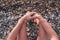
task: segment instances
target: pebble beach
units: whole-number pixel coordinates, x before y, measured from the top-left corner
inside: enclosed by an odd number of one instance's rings
[[[51,26],[55,31],[58,35],[60,39],[60,0],[0,0],[0,40],[7,40],[5,39],[9,36],[8,35],[17,23],[18,19],[22,17],[22,16],[26,14],[27,11],[34,11],[41,14],[49,23]]]

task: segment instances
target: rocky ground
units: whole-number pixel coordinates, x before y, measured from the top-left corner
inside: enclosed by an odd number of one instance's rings
[[[21,1],[23,0],[10,0],[6,1],[8,0],[2,0],[4,1],[0,0],[0,40],[6,40],[8,34],[9,34],[16,24],[19,18],[20,18],[24,15],[26,15],[24,14],[28,11],[35,11],[39,13],[46,19],[47,19],[47,20],[50,24],[52,27],[56,32],[59,36],[60,38],[60,0],[36,0],[38,1],[34,0],[28,0],[30,1],[26,0]]]

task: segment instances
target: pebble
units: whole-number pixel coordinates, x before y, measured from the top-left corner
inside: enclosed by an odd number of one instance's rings
[[[23,15],[25,15],[25,14],[27,11],[36,11],[36,12],[39,12],[40,14],[43,14],[43,17],[48,20],[47,21],[52,24],[51,26],[52,26],[52,27],[57,33],[60,36],[59,34],[60,34],[60,28],[59,27],[60,27],[60,10],[59,10],[59,7],[57,7],[59,4],[58,0],[54,1],[53,0],[49,0],[47,2],[42,0],[38,1],[38,0],[34,2],[31,2],[31,1],[25,1],[24,3],[23,1],[18,1],[18,0],[17,1],[10,0],[10,1],[5,1],[4,0],[2,1],[2,0],[0,0],[0,3],[1,5],[0,5],[0,34],[1,36],[0,36],[0,40],[4,40],[6,37],[11,31],[14,27],[15,26],[19,18],[21,18]],[[34,35],[37,36],[37,32],[36,30],[35,27],[32,28],[32,27],[29,27],[29,25],[28,26],[29,29],[27,31],[30,31],[32,34],[31,35]],[[33,39],[33,37],[29,37],[30,38],[29,40],[32,40]],[[34,34],[33,31],[36,33]],[[29,35],[30,33],[28,34]],[[35,31],[34,31],[35,30]]]

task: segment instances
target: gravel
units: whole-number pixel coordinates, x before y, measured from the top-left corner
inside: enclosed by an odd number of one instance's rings
[[[24,15],[26,15],[24,14],[28,11],[34,11],[40,13],[46,20],[47,18],[47,20],[49,23],[59,36],[60,39],[60,0],[36,0],[38,1],[34,0],[35,1],[31,0],[30,1],[26,0],[22,0],[24,1],[20,0],[22,1],[18,0],[13,1],[15,0],[10,0],[6,1],[8,0],[2,0],[4,1],[0,0],[0,40],[6,40],[6,39],[8,35],[14,27],[16,24],[19,18],[20,18]],[[32,39],[32,38],[31,37],[31,39]]]

